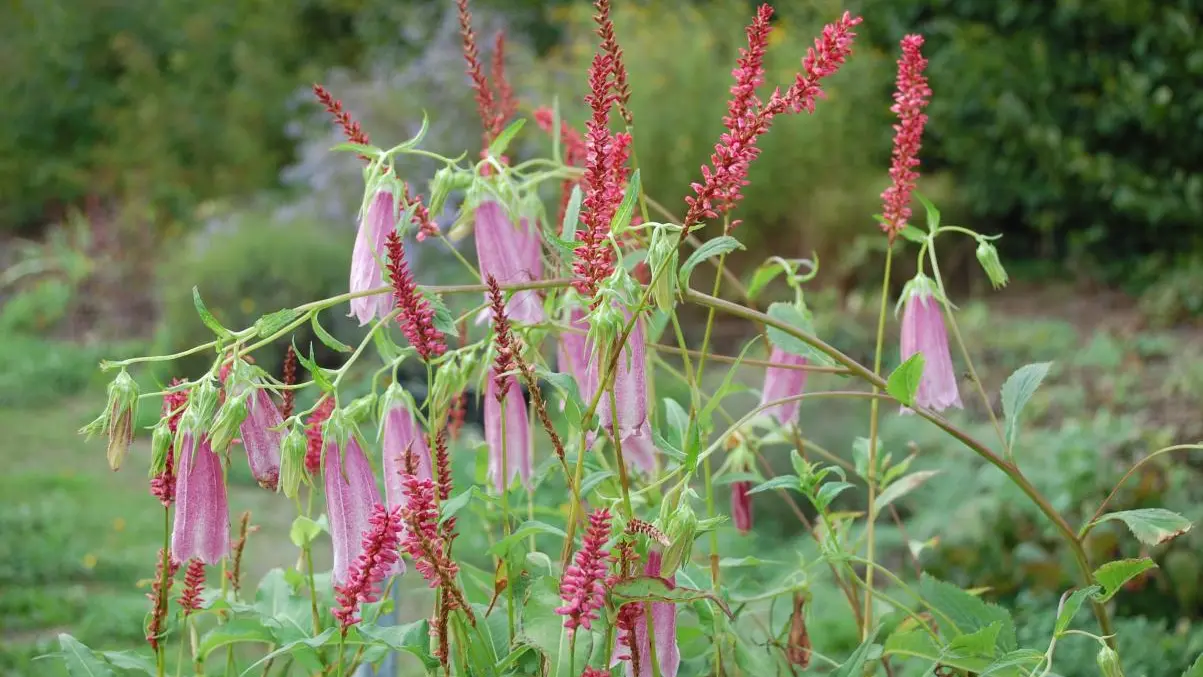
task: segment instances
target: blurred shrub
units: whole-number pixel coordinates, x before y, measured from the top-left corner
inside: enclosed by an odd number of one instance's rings
[[[1107,274],[1128,275],[1132,259],[1154,251],[1173,252],[1203,246],[1203,172],[1196,158],[1203,152],[1203,94],[1195,85],[1203,75],[1203,4],[1197,0],[1110,0],[1099,2],[974,2],[967,0],[857,0],[856,6],[873,19],[862,26],[867,39],[880,48],[893,48],[904,33],[924,33],[934,94],[924,152],[925,162],[951,169],[963,183],[964,195],[977,218],[994,222],[1022,237],[1003,238],[1002,244],[1025,254],[1057,255],[1087,253],[1108,263]]]
[[[76,394],[90,387],[104,384],[111,375],[100,374],[97,366],[101,360],[136,353],[143,348],[139,342],[124,342],[120,344],[98,343],[86,344],[0,331],[0,407],[34,407],[47,405],[63,397]]]
[[[192,300],[192,286],[197,286],[208,309],[227,327],[239,329],[252,325],[261,315],[346,291],[354,230],[349,226],[337,230],[309,221],[276,222],[259,213],[250,213],[213,228],[209,232],[195,234],[173,249],[161,267],[159,284],[162,322],[156,341],[156,353],[173,353],[212,340],[213,334],[199,319]],[[325,312],[321,317],[322,326],[349,343],[358,324],[345,317],[347,305]],[[209,368],[214,356],[204,353],[184,358],[172,367],[172,375],[196,374]],[[286,342],[255,352],[261,367],[278,372]],[[322,344],[314,339],[307,324],[301,326],[295,336],[298,350],[307,351],[311,340],[316,351],[322,350]]]

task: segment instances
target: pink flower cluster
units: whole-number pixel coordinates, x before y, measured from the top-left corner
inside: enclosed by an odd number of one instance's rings
[[[150,480],[150,493],[159,500],[164,507],[169,507],[174,500],[176,489],[174,442],[167,446],[164,470]],[[188,390],[177,390],[165,393],[163,398],[162,411],[163,416],[171,416],[168,420],[168,426],[174,440],[183,411],[188,400]],[[173,379],[171,386],[179,385],[182,379]]]
[[[319,473],[321,466],[323,443],[323,435],[322,426],[332,413],[335,405],[333,398],[327,397],[317,407],[309,417],[306,423],[307,450],[304,462],[306,469],[310,475],[316,477]]]
[[[594,511],[590,517],[590,524],[583,538],[581,549],[577,552],[573,563],[566,568],[561,582],[560,593],[564,605],[556,609],[556,613],[566,616],[564,627],[571,631],[578,627],[591,628],[591,624],[604,604],[609,552],[603,548],[610,536],[610,511],[603,508]]]
[[[434,311],[429,301],[421,294],[406,261],[404,248],[399,235],[394,231],[388,234],[387,244],[389,273],[394,290],[394,295],[399,311],[398,322],[405,336],[423,359],[428,360],[443,354],[447,349],[443,333],[434,326]]]
[[[201,608],[201,595],[203,591],[205,576],[205,563],[198,559],[191,559],[185,573],[184,588],[179,599],[178,603],[186,615]]]
[[[358,614],[361,603],[376,602],[380,584],[394,572],[399,559],[398,550],[402,529],[400,508],[391,509],[376,503],[369,521],[370,528],[363,536],[361,553],[352,566],[345,584],[335,586],[336,599],[339,606],[333,609],[333,615],[339,622],[343,632],[360,621]]]
[[[458,574],[458,566],[447,554],[445,541],[438,529],[438,511],[435,497],[436,487],[432,479],[420,479],[414,474],[402,474],[401,479],[407,498],[407,503],[400,513],[407,530],[401,542],[401,548],[413,558],[417,569],[432,588],[448,583]]]
[[[899,118],[899,123],[894,126],[895,133],[890,174],[893,183],[882,193],[883,207],[883,229],[892,240],[906,225],[911,215],[909,204],[919,175],[915,169],[920,163],[917,157],[921,146],[921,138],[927,119],[923,111],[927,105],[932,93],[924,73],[928,62],[920,52],[924,39],[919,35],[908,35],[901,40],[902,55],[899,60],[894,98],[895,102],[891,109]]]

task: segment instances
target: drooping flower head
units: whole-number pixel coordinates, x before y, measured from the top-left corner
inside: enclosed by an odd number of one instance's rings
[[[517,228],[507,214],[504,206],[495,200],[485,199],[475,209],[475,232],[478,261],[482,278],[494,277],[500,284],[513,284],[541,280],[543,273],[542,250],[538,234],[533,227],[530,219],[520,217]],[[509,314],[512,319],[529,324],[536,324],[543,321],[544,316],[541,299],[535,290],[520,290],[513,293],[509,306]],[[492,310],[486,309],[480,316],[480,321],[488,320]]]
[[[382,443],[384,482],[388,508],[395,508],[405,505],[407,498],[400,480],[409,465],[408,456],[412,455],[412,463],[418,477],[422,479],[432,479],[431,456],[425,433],[416,422],[411,410],[412,402],[397,383],[393,383],[384,396],[383,439]]]
[[[398,324],[410,343],[425,361],[443,354],[446,350],[445,336],[434,324],[434,310],[417,285],[409,268],[402,242],[398,233],[394,230],[388,236],[386,244],[390,282],[393,287],[393,296],[399,309]]]
[[[502,376],[490,368],[488,373],[484,405],[484,422],[486,443],[488,447],[489,463],[488,475],[498,493],[504,491],[518,476],[529,489],[532,471],[532,459],[530,425],[525,400],[516,378],[511,374]]]
[[[752,504],[749,492],[752,483],[745,481],[738,481],[731,484],[731,510],[733,522],[740,533],[748,533],[752,527]]]
[[[150,492],[167,508],[174,500],[176,486],[176,474],[174,442],[180,420],[188,400],[188,391],[183,389],[171,390],[170,388],[180,385],[183,381],[177,378],[172,381],[167,392],[163,395],[162,414],[167,420],[167,437],[163,469],[150,480]]]
[[[396,572],[403,573],[405,569],[398,552],[402,531],[401,507],[391,508],[376,503],[369,518],[369,529],[363,534],[360,553],[352,566],[345,584],[335,586],[337,606],[332,610],[344,635],[350,626],[361,622],[358,614],[362,604],[377,601],[381,584]]]
[[[360,293],[381,287],[385,284],[383,270],[389,236],[395,232],[399,215],[397,200],[390,190],[380,189],[375,194],[360,221],[352,257],[350,276],[350,293]],[[386,292],[373,295],[354,298],[350,301],[351,313],[362,326],[377,319],[385,317],[393,309],[394,297]]]
[[[956,373],[952,363],[942,307],[937,286],[931,279],[920,273],[907,284],[902,293],[903,316],[901,326],[901,358],[905,361],[918,352],[924,357],[924,369],[915,398],[916,404],[939,411],[952,407],[963,408],[959,393]]]
[[[582,333],[564,331],[560,333],[558,344],[558,362],[557,367],[560,372],[571,375],[577,384],[581,397],[586,403],[592,399],[595,387],[589,380],[591,375],[596,379],[596,374],[590,371],[590,348],[587,336],[588,325],[585,319],[585,312],[579,308],[572,308],[568,314],[568,326]]]
[[[638,318],[617,358],[612,383],[615,407],[611,406],[609,392],[602,394],[597,409],[602,429],[613,435],[615,427],[622,446],[623,457],[643,472],[651,473],[655,472],[657,451],[653,442],[648,416],[648,394],[646,376],[646,352],[642,318]],[[600,387],[603,371],[610,357],[600,352],[590,360],[586,382],[593,387]],[[624,308],[621,313],[629,319],[629,313]]]
[[[561,582],[560,595],[564,603],[555,613],[566,616],[563,626],[571,632],[578,627],[591,628],[592,621],[598,617],[598,611],[604,606],[609,553],[604,547],[610,536],[610,511],[604,508],[593,511],[588,529],[583,538],[581,549],[577,552],[573,563],[566,568]]]
[[[768,367],[766,371],[761,400],[761,405],[777,400],[804,394],[808,371],[800,369],[792,369],[784,367]],[[762,413],[772,416],[780,425],[787,426],[796,421],[801,402],[795,401],[773,405],[762,410]],[[806,358],[786,351],[774,345],[771,352],[770,362],[783,365],[803,366],[807,364]]]
[[[348,424],[337,411],[325,424],[325,450],[322,460],[322,470],[325,483],[326,506],[334,552],[333,563],[333,581],[341,584],[348,580],[351,567],[363,550],[363,534],[369,530],[372,508],[380,502],[379,491],[370,466],[355,436],[349,432]]]
[[[907,224],[911,214],[909,204],[919,175],[915,168],[920,164],[918,157],[927,116],[923,112],[932,94],[924,71],[928,62],[920,52],[924,39],[921,35],[907,35],[902,40],[892,112],[898,116],[899,122],[894,126],[895,132],[890,173],[892,183],[883,193],[883,229],[892,240]]]
[[[215,564],[230,552],[230,531],[227,494],[221,461],[211,448],[208,437],[189,430],[181,430],[176,453],[179,457],[176,484],[176,503],[170,553],[180,561],[197,559],[207,564]]]
[[[284,436],[283,419],[268,391],[261,388],[256,388],[249,401],[248,415],[240,426],[241,441],[247,453],[248,462],[252,475],[261,487],[275,491],[279,484],[281,443]]]

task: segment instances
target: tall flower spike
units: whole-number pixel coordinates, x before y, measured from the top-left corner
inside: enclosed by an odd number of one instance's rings
[[[501,204],[493,200],[486,200],[476,207],[474,214],[476,242],[480,272],[484,278],[492,277],[502,284],[529,282],[542,279],[542,252],[538,235],[531,226],[530,219],[521,218],[516,228]],[[529,324],[536,324],[543,321],[544,316],[541,299],[535,290],[521,290],[514,293],[510,301],[509,314],[512,319]],[[484,321],[490,316],[491,310],[486,309],[477,320]]]
[[[369,522],[370,528],[363,534],[360,554],[351,569],[346,584],[334,586],[338,606],[332,610],[344,635],[350,626],[361,622],[358,614],[362,604],[377,601],[380,590],[380,584],[396,571],[404,572],[404,566],[399,557],[398,551],[402,530],[401,507],[391,508],[378,504],[373,507]]]
[[[609,56],[613,64],[612,85],[615,103],[617,104],[620,114],[628,126],[633,125],[633,118],[629,109],[629,101],[631,93],[621,47],[618,45],[610,10],[610,0],[595,0],[594,7],[596,12],[593,18],[598,27],[596,32],[601,39],[600,49]]]
[[[496,127],[499,132],[504,129],[508,121],[516,115],[518,108],[517,102],[512,87],[508,81],[505,71],[505,31],[499,31],[495,37],[490,76],[496,91],[497,98],[496,109]]]
[[[924,357],[924,369],[915,398],[918,405],[941,411],[950,407],[963,408],[959,393],[956,373],[952,363],[942,309],[934,282],[921,273],[911,280],[903,291],[903,316],[901,326],[901,358],[905,361],[918,352]],[[902,411],[906,413],[910,410],[904,407]]]
[[[349,288],[351,293],[360,293],[381,287],[385,284],[381,265],[385,263],[386,249],[389,237],[396,229],[398,215],[396,198],[389,190],[378,190],[373,198],[360,222],[354,246],[351,267]],[[350,302],[352,316],[356,317],[362,326],[376,319],[386,317],[393,307],[393,297],[386,292],[374,295],[352,298]]]
[[[804,370],[779,367],[768,367],[766,371],[762,390],[761,405],[777,400],[802,395],[805,390],[808,372]],[[801,401],[795,401],[774,405],[762,410],[763,413],[773,417],[781,426],[788,426],[796,420]],[[770,355],[770,362],[777,364],[802,366],[807,364],[806,358],[786,351],[774,345]]]
[[[250,399],[249,414],[239,427],[242,443],[247,453],[248,461],[252,475],[261,487],[274,491],[278,488],[280,469],[280,451],[284,432],[282,428],[283,420],[267,389],[256,388]]]
[[[415,421],[410,411],[399,397],[390,398],[386,393],[387,404],[383,422],[383,466],[387,504],[389,508],[395,508],[405,505],[406,498],[400,477],[406,466],[406,455],[413,454],[417,476],[422,479],[432,479],[430,451],[424,433]],[[395,383],[390,389],[399,388]]]
[[[892,183],[883,193],[883,229],[891,240],[906,226],[911,215],[910,202],[919,174],[915,169],[920,163],[918,156],[927,116],[923,112],[932,94],[924,73],[928,61],[920,54],[924,39],[919,35],[907,35],[902,40],[893,105],[890,110],[899,117],[899,123],[894,126],[895,132],[890,173]]]
[[[212,450],[207,436],[201,436],[198,442],[195,434],[186,430],[180,434],[181,443],[175,452],[179,455],[176,494],[176,505],[171,544],[171,554],[181,561],[195,558],[207,564],[215,564],[230,552],[230,530],[226,488],[220,459]]]
[[[295,348],[290,344],[286,350],[282,368],[282,379],[285,386],[293,386],[296,382],[296,371],[297,361]],[[291,417],[293,413],[295,404],[295,390],[291,388],[284,388],[282,398],[281,416],[286,419]]]
[[[429,300],[425,298],[419,289],[408,266],[403,245],[397,231],[388,234],[387,243],[389,273],[394,292],[394,297],[399,308],[398,322],[403,333],[422,358],[427,361],[446,352],[446,343],[443,333],[434,326],[434,311]]]
[[[489,476],[498,492],[504,491],[519,475],[529,490],[532,470],[530,423],[521,389],[513,375],[500,376],[491,368],[488,372],[484,406],[485,435],[489,456]]]
[[[458,573],[458,566],[448,553],[448,543],[438,528],[439,513],[435,497],[437,489],[431,479],[421,479],[411,474],[403,474],[402,479],[408,502],[401,512],[405,530],[400,547],[414,559],[415,567],[432,588],[440,587],[446,597],[447,608],[460,608],[467,614],[471,623],[475,625],[475,618],[455,580]]]
[[[363,551],[363,534],[371,528],[370,520],[373,507],[380,502],[379,492],[370,466],[358,442],[352,434],[343,443],[327,439],[323,462],[327,510],[334,553],[333,560],[333,581],[340,584],[347,582],[353,563]]]
[[[315,477],[319,474],[321,467],[322,452],[324,447],[324,438],[323,427],[325,422],[333,412],[335,404],[332,397],[326,397],[318,406],[309,417],[306,423],[307,448],[304,461],[305,467],[311,477]]]
[[[184,588],[178,601],[186,616],[192,612],[200,609],[202,604],[201,595],[203,591],[205,576],[205,563],[197,559],[191,559],[188,564],[185,575]]]
[[[466,72],[471,80],[483,128],[483,147],[487,147],[501,130],[498,124],[497,106],[493,93],[485,76],[471,23],[471,15],[468,5],[468,0],[456,0],[459,24],[464,58],[467,64]]]
[[[653,442],[648,416],[648,400],[646,377],[646,358],[642,318],[636,322],[617,360],[613,381],[615,409],[611,408],[609,394],[602,394],[597,409],[602,428],[609,433],[617,425],[624,457],[645,473],[655,472],[657,452]],[[603,366],[601,359],[592,359],[590,363],[587,381],[592,384],[599,384]]]
[[[649,641],[648,622],[643,603],[637,602],[623,605],[634,631],[627,628],[620,628],[612,663],[616,664],[621,660],[626,662],[626,676],[631,677],[651,677],[656,674],[651,663],[651,646]],[[651,622],[656,644],[656,659],[661,677],[677,677],[680,659],[676,628],[676,606],[671,603],[653,602],[651,606]],[[656,550],[650,550],[644,571],[645,575],[660,577],[662,554]],[[671,586],[675,588],[675,576],[664,580]],[[638,672],[633,664],[638,662]]]
[[[152,583],[150,592],[145,596],[152,601],[152,608],[145,638],[154,651],[158,651],[161,636],[167,612],[169,594],[180,565],[179,561],[174,559],[169,551],[166,553],[161,547],[157,554],[155,576]]]
[[[605,507],[592,512],[588,529],[583,538],[581,549],[577,552],[574,562],[567,567],[561,580],[560,595],[564,605],[556,609],[556,613],[565,616],[564,627],[570,632],[581,626],[590,630],[592,621],[598,617],[598,611],[604,606],[609,552],[603,548],[610,536],[610,513]]]

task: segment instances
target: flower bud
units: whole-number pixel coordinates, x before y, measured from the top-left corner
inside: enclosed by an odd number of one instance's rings
[[[659,309],[665,312],[671,312],[675,301],[674,294],[676,286],[679,255],[675,240],[669,237],[668,231],[663,228],[658,228],[654,231],[648,252],[647,261],[655,282],[655,286],[652,290],[653,298]],[[655,272],[666,266],[668,267],[657,276]]]
[[[151,461],[149,475],[152,478],[159,476],[166,469],[168,452],[171,447],[173,435],[170,426],[170,417],[161,419],[155,426],[152,433],[151,450]]]
[[[106,406],[108,443],[107,456],[110,467],[114,471],[118,470],[128,450],[133,438],[133,425],[137,410],[138,398],[138,386],[124,369],[108,387],[108,401]]]
[[[225,452],[231,442],[238,434],[240,427],[249,414],[248,400],[252,390],[248,389],[235,396],[228,397],[215,416],[210,433],[211,448],[216,453],[220,454]]]
[[[1096,661],[1103,677],[1123,677],[1123,673],[1118,654],[1108,646],[1103,645],[1098,653],[1096,657]]]
[[[994,288],[998,289],[1006,286],[1009,278],[999,258],[996,248],[988,240],[980,239],[976,252],[976,256]]]
[[[680,566],[689,560],[696,535],[698,523],[696,515],[688,503],[684,501],[668,520],[665,532],[670,541],[670,546],[664,550],[660,576],[666,578],[671,577]]]
[[[294,425],[282,442],[279,486],[281,491],[289,498],[295,498],[304,474],[304,462],[307,450],[307,438],[299,425]]]
[[[218,407],[220,391],[214,384],[212,378],[206,377],[196,385],[189,397],[188,406],[181,418],[180,427],[190,427],[192,432],[202,433],[207,430]]]
[[[351,402],[344,410],[347,417],[352,421],[357,423],[367,421],[370,417],[376,402],[376,396],[373,394],[368,394]]]

